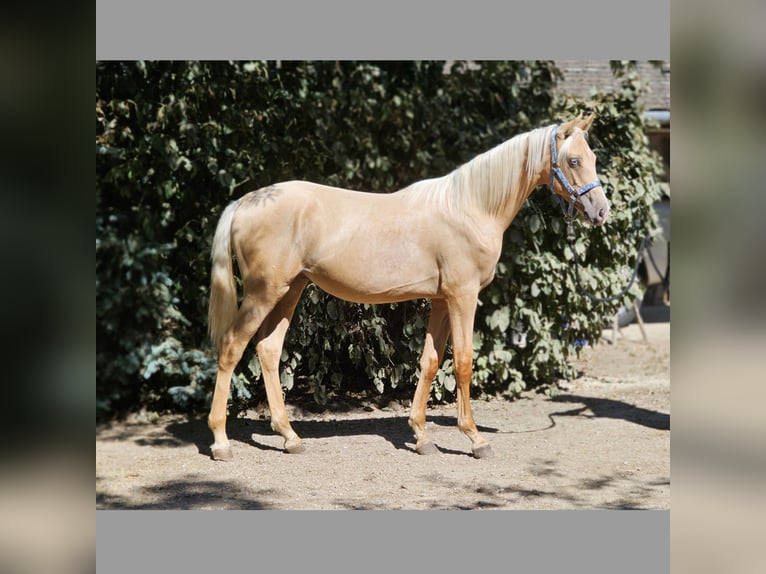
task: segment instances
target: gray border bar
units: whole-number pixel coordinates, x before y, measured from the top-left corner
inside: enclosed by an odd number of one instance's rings
[[[669,59],[670,46],[670,19],[669,0],[593,0],[515,3],[480,0],[462,3],[417,2],[398,0],[367,2],[349,0],[248,2],[244,0],[96,0],[96,59],[439,59]]]
[[[490,568],[513,572],[573,572],[639,574],[669,572],[669,511],[447,511],[431,512],[409,511],[141,511],[97,511],[97,572],[130,573],[149,571],[188,572],[239,571],[321,571],[330,568],[333,572],[468,571]]]

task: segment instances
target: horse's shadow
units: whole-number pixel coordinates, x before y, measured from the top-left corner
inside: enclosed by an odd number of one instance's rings
[[[406,416],[392,416],[394,417],[335,420],[298,420],[290,422],[297,434],[304,439],[318,439],[336,437],[371,435],[382,437],[397,449],[415,452],[414,445],[415,441]],[[231,441],[241,442],[265,451],[284,451],[281,447],[272,446],[280,441],[280,438],[268,444],[255,439],[254,435],[279,437],[271,428],[269,420],[231,417],[227,422],[227,433]],[[204,419],[170,423],[165,429],[179,442],[196,444],[200,454],[209,456],[212,437]],[[426,417],[428,422],[441,426],[456,427],[456,417],[438,415]],[[457,454],[471,456],[469,452],[460,452],[437,446],[438,450],[445,454]],[[486,433],[499,432],[494,428],[478,425],[480,431]]]
[[[556,396],[550,399],[554,402],[567,403],[577,403],[583,406],[571,410],[554,413],[553,416],[586,416],[585,411],[589,410],[594,414],[590,415],[598,418],[616,418],[658,430],[670,430],[670,415],[636,406],[625,402],[611,399],[588,397],[566,394]]]

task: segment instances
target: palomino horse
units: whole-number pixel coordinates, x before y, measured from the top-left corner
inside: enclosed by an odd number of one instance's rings
[[[353,191],[302,181],[290,181],[258,189],[227,205],[213,237],[209,333],[219,352],[217,377],[208,422],[215,440],[211,447],[213,460],[230,460],[233,456],[225,428],[230,381],[245,348],[253,336],[263,375],[273,429],[282,435],[287,453],[303,452],[304,446],[287,419],[278,370],[285,334],[301,294],[310,280],[334,296],[356,303],[389,303],[422,298],[432,299],[419,376],[409,419],[420,455],[438,451],[425,431],[425,414],[431,383],[441,362],[448,335],[452,337],[454,371],[457,383],[457,427],[470,438],[474,457],[487,457],[492,451],[474,423],[469,394],[472,372],[472,332],[479,291],[493,280],[504,233],[533,189],[545,183],[568,204],[570,217],[576,208],[595,226],[605,223],[610,208],[596,173],[596,159],[584,136],[594,117],[590,116],[520,134],[471,160],[444,177],[420,181],[394,193],[381,194]],[[236,257],[243,283],[243,297],[239,307],[232,267],[232,250]]]

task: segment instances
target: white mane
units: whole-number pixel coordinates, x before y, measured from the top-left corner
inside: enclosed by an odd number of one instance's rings
[[[444,176],[420,181],[413,184],[404,190],[414,199],[424,198],[450,211],[459,212],[477,209],[489,214],[495,215],[501,212],[515,194],[521,191],[521,186],[529,183],[540,170],[550,143],[551,133],[555,126],[548,126],[517,135],[510,139],[483,153]]]

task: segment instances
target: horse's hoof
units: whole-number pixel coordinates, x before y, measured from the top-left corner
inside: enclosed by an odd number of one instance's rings
[[[428,442],[418,443],[415,448],[416,452],[421,455],[427,455],[436,454],[439,452],[437,448],[433,442],[429,441]]]
[[[299,454],[305,452],[305,447],[299,439],[293,442],[289,441],[285,441],[285,451],[290,454]]]
[[[492,450],[490,444],[485,444],[480,446],[472,448],[473,456],[478,459],[485,458],[490,458],[492,455]]]
[[[233,453],[231,447],[227,445],[227,447],[216,448],[212,448],[212,459],[220,461],[229,461],[233,460]]]

